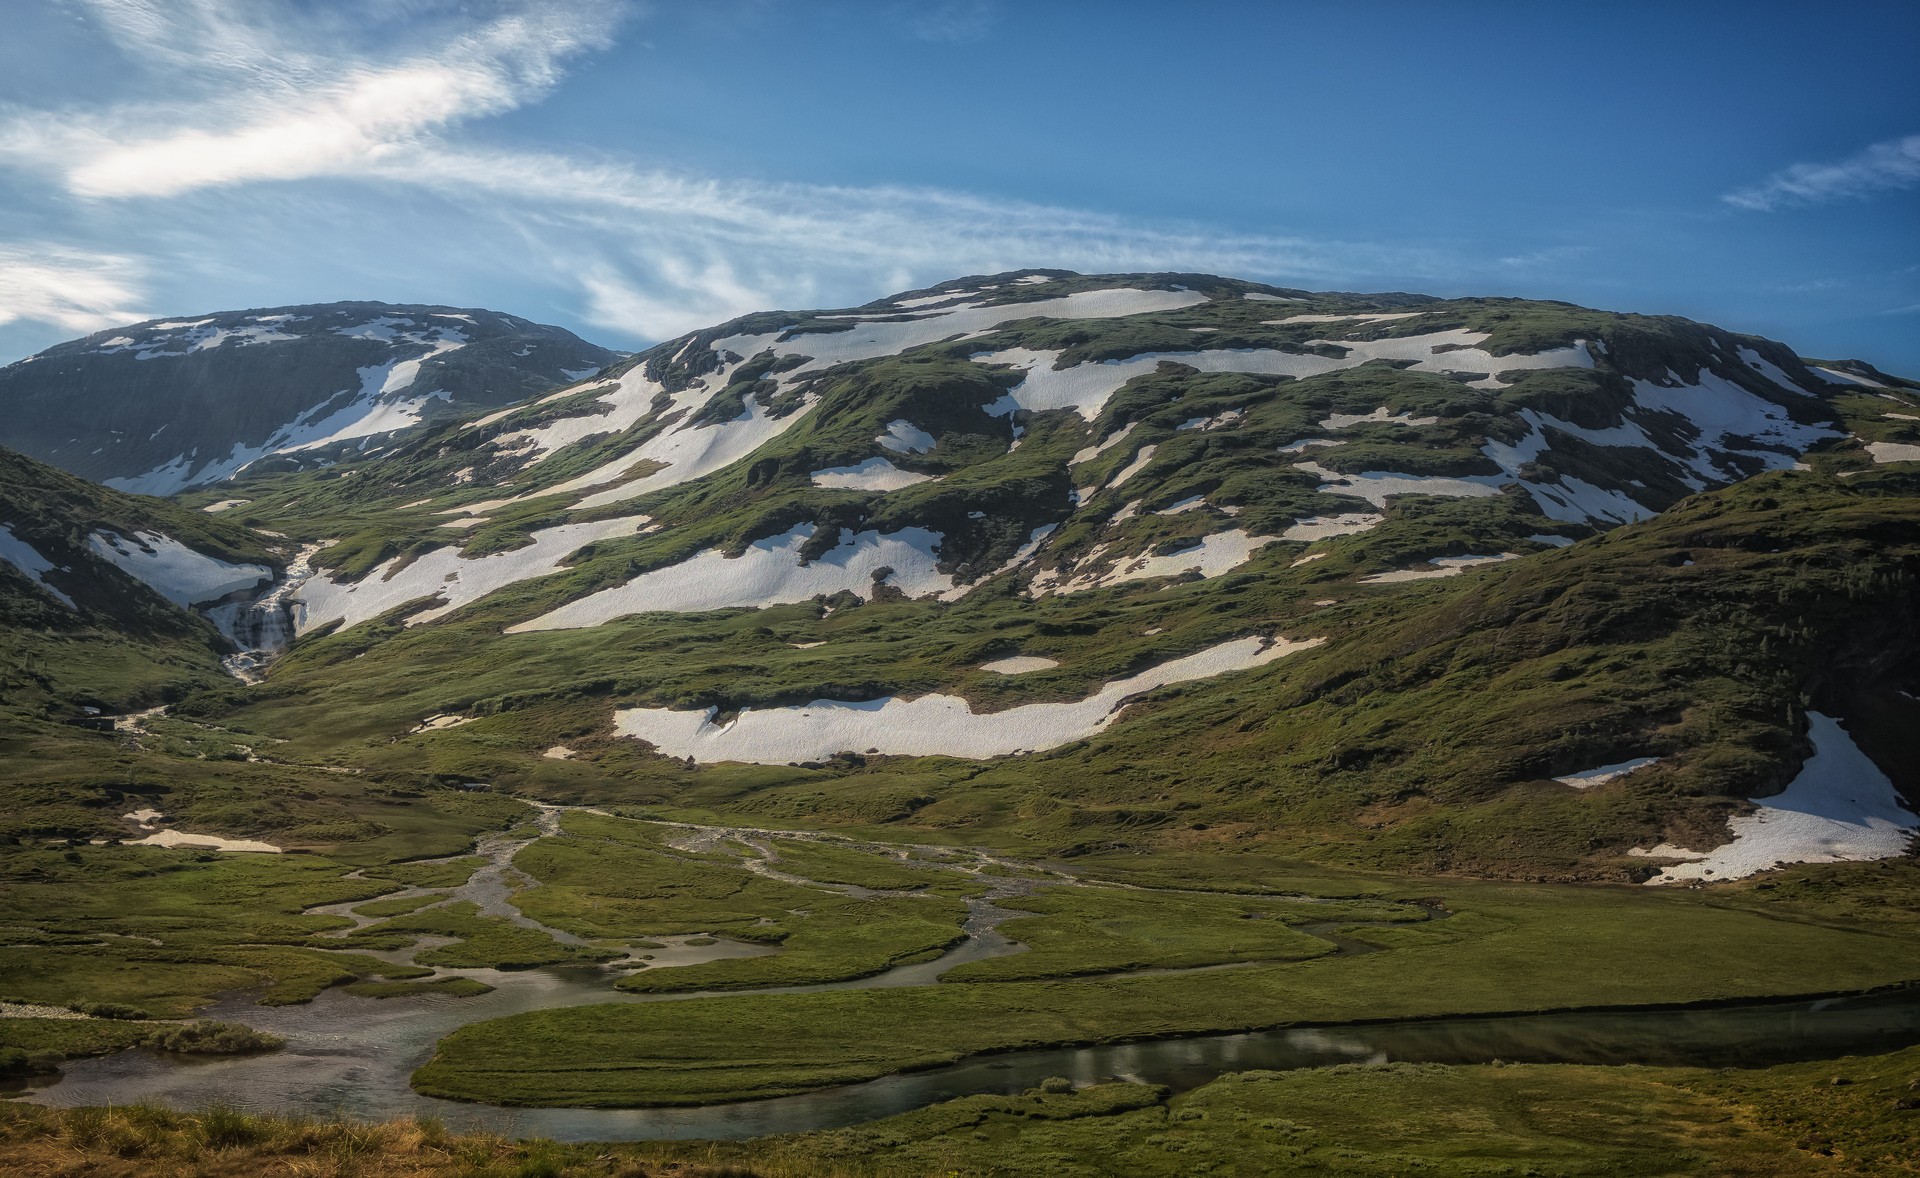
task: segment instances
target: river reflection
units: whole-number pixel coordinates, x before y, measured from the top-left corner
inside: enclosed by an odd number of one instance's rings
[[[843,1126],[974,1093],[1018,1093],[1054,1075],[1085,1083],[1120,1077],[1188,1090],[1225,1072],[1387,1061],[1478,1063],[1491,1061],[1714,1066],[1755,1066],[1920,1045],[1920,988],[1846,999],[1776,1003],[1705,1010],[1567,1013],[1304,1028],[981,1056],[947,1067],[779,1099],[685,1109],[504,1109],[425,1098],[409,1089],[408,1077],[445,1033],[477,1019],[577,1003],[645,1000],[607,990],[598,970],[542,970],[513,973],[463,971],[500,988],[478,999],[424,997],[369,1003],[331,990],[306,1007],[244,1008],[248,1022],[289,1039],[286,1051],[253,1058],[182,1062],[141,1051],[69,1063],[63,1081],[31,1094],[41,1104],[68,1106],[152,1102],[190,1109],[217,1102],[256,1111],[380,1118],[408,1115],[441,1117],[450,1127],[576,1141],[660,1138],[738,1138]]]

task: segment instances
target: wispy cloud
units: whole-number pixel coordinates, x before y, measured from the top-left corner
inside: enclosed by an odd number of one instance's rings
[[[1865,198],[1883,191],[1920,186],[1920,134],[1874,144],[1854,155],[1838,162],[1793,164],[1758,183],[1725,194],[1721,199],[1735,207],[1755,211],[1773,211],[1783,208]]]
[[[1302,283],[1373,273],[1457,273],[1458,260],[1433,251],[1269,235],[1224,235],[1201,227],[1155,226],[1090,211],[924,188],[819,186],[698,178],[611,162],[589,163],[560,156],[438,146],[387,155],[362,173],[368,177],[432,190],[447,199],[512,219],[519,231],[543,239],[567,261],[591,297],[585,315],[590,323],[658,338],[754,309],[818,305],[838,292],[863,291],[860,299],[955,275],[1041,265],[1093,271],[1168,270],[1279,276]]]
[[[165,7],[142,0],[92,0],[103,27],[132,59],[165,74],[177,98],[89,111],[13,111],[0,125],[0,158],[58,177],[67,191],[84,198],[167,197],[213,186],[347,174],[455,123],[511,110],[542,95],[559,80],[565,60],[606,45],[621,8],[600,0],[549,0],[502,14],[447,37],[428,51],[384,62],[315,51],[322,30],[302,26],[285,12],[249,23],[230,15],[230,7],[194,0]]]
[[[136,308],[144,296],[140,284],[142,264],[122,255],[90,252],[47,242],[0,243],[0,325],[26,320],[51,324],[71,332],[88,333],[149,317]]]
[[[1305,285],[1430,276],[1456,282],[1472,268],[1457,252],[1275,235],[1226,235],[1202,226],[1143,222],[1097,212],[929,188],[785,184],[690,175],[635,160],[509,150],[478,143],[461,125],[541,100],[575,57],[606,45],[631,10],[618,0],[497,0],[470,5],[428,0],[402,5],[367,0],[238,6],[213,0],[86,0],[103,30],[141,72],[152,101],[0,111],[0,163],[36,177],[101,216],[123,206],[151,226],[160,210],[231,199],[240,186],[326,179],[431,194],[501,240],[520,241],[519,273],[573,289],[580,318],[628,338],[660,338],[753,309],[853,301],[961,274],[1045,265],[1092,271],[1168,270],[1234,273]],[[961,1],[914,10],[916,35],[950,39],[982,35],[995,17],[993,5]],[[1551,252],[1482,266],[1504,273],[1553,264]],[[133,305],[130,287],[123,295],[89,294],[88,306]],[[21,315],[81,315],[23,299]]]

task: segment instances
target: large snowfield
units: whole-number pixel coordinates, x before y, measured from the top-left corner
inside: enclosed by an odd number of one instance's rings
[[[664,755],[710,763],[728,761],[769,764],[822,760],[839,752],[982,759],[1053,748],[1096,734],[1116,720],[1128,699],[1163,686],[1208,678],[1257,667],[1324,642],[1318,638],[1303,641],[1241,637],[1109,683],[1091,696],[1072,702],[1027,704],[992,713],[976,713],[965,699],[935,693],[909,700],[891,697],[865,702],[822,700],[794,707],[743,710],[728,724],[713,723],[717,710],[628,709],[616,712],[616,730],[649,743]]]

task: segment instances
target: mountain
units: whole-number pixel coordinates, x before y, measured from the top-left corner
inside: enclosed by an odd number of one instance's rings
[[[1819,1018],[1783,1001],[1911,982],[1920,909],[1920,383],[1707,324],[1530,300],[1307,292],[1203,275],[1024,271],[961,279],[854,308],[761,312],[680,337],[509,405],[461,408],[317,463],[263,462],[165,500],[124,493],[0,453],[0,890],[17,927],[0,951],[0,991],[13,1004],[107,1003],[176,1018],[241,989],[270,1004],[327,1003],[256,1019],[298,1049],[355,1034],[318,1072],[259,1057],[155,1081],[182,1103],[266,1091],[277,1105],[335,1109],[343,1077],[381,1109],[424,1095],[524,1106],[733,1105],[933,1068],[973,1074],[978,1055],[1264,1030],[1331,1063],[1369,1056],[1338,1023],[1562,1012],[1543,1037],[1646,1063],[1645,1031],[1609,1031],[1582,1010],[1774,1001],[1727,1015],[1743,1063],[1760,1027]],[[0,1045],[16,1066],[138,1043],[99,1020],[1,1019]],[[1046,1062],[1019,1110],[1134,1062]],[[1911,1012],[1903,991],[1861,1000],[1865,1046]],[[568,1112],[569,1132],[631,1133],[639,1123]],[[978,1102],[923,1114],[975,1133]],[[1485,1058],[1553,1050],[1502,1037]],[[1227,1071],[1262,1058],[1215,1039]],[[108,1078],[84,1102],[143,1095]],[[620,990],[687,1000],[616,1003]]]
[[[698,797],[735,813],[935,826],[989,822],[1059,851],[1139,837],[1216,841],[1234,832],[1349,862],[1572,877],[1641,878],[1657,871],[1630,851],[1709,838],[1808,759],[1808,711],[1852,709],[1869,744],[1898,716],[1914,615],[1910,458],[1920,456],[1920,388],[1855,361],[1808,364],[1782,344],[1680,319],[1616,314],[1539,301],[1319,294],[1198,275],[1090,276],[1033,271],[954,281],[854,309],[756,314],[670,341],[531,402],[410,432],[384,454],[324,469],[243,475],[188,500],[284,537],[288,576],[260,604],[221,617],[231,635],[300,635],[261,699],[229,691],[210,713],[293,733],[314,754],[624,801]],[[1050,766],[1076,766],[1039,811],[1016,802]],[[1169,754],[1154,735],[1175,719],[1210,758]],[[1500,826],[1516,808],[1530,813],[1524,839]]]
[[[557,328],[486,310],[363,302],[347,302],[216,313],[119,327],[48,349],[0,370],[0,443],[123,490],[162,494],[211,483],[277,458],[280,466],[330,462],[347,455],[376,451],[395,434],[420,423],[505,405],[590,374],[618,357]]]

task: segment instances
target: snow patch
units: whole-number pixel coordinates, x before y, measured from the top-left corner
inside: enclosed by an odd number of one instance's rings
[[[1520,558],[1518,554],[1503,553],[1492,555],[1472,555],[1436,558],[1428,562],[1429,568],[1416,567],[1394,570],[1361,578],[1361,584],[1381,584],[1398,583],[1455,576],[1471,568]]]
[[[1876,463],[1912,461],[1920,461],[1920,445],[1886,442],[1872,442],[1866,444],[1866,449]]]
[[[1759,372],[1774,384],[1797,394],[1810,397],[1814,395],[1797,383],[1775,364],[1761,356],[1756,350],[1745,346],[1736,349],[1740,357],[1749,367]]]
[[[802,706],[744,711],[727,724],[714,724],[715,708],[698,711],[641,708],[616,712],[616,731],[652,744],[663,755],[711,763],[726,761],[771,764],[819,760],[843,751],[888,755],[939,756],[982,759],[1053,748],[1096,735],[1115,721],[1131,698],[1170,684],[1206,679],[1259,666],[1325,642],[1321,637],[1300,641],[1242,637],[1109,683],[1084,700],[1033,704],[977,715],[965,699],[935,693],[907,701],[893,696],[863,703],[820,699]]]
[[[1029,588],[1029,596],[1037,596],[1047,592],[1072,593],[1131,582],[1196,573],[1208,579],[1221,575],[1247,562],[1261,548],[1276,541],[1277,537],[1251,535],[1243,529],[1233,529],[1207,536],[1194,545],[1174,553],[1162,555],[1145,554],[1121,560],[1105,573],[1088,572],[1063,582],[1063,571],[1050,572],[1037,577]],[[1093,566],[1104,554],[1106,546],[1099,546],[1087,554],[1081,564]]]
[[[1298,520],[1282,532],[1280,538],[1284,540],[1309,542],[1355,534],[1369,530],[1384,522],[1386,516],[1372,513],[1353,513],[1322,517],[1312,517]]]
[[[434,597],[436,603],[407,617],[407,626],[430,622],[503,587],[558,571],[565,559],[585,545],[617,536],[630,535],[650,521],[644,516],[629,516],[610,520],[557,526],[531,532],[532,543],[525,547],[475,558],[462,557],[457,545],[437,548],[402,566],[400,556],[387,560],[358,582],[346,582],[327,577],[313,577],[292,597],[297,634],[338,620],[344,630],[411,601]]]
[[[1920,829],[1920,817],[1907,809],[1885,773],[1864,754],[1835,718],[1808,712],[1809,735],[1814,751],[1791,784],[1778,796],[1755,800],[1756,813],[1729,818],[1732,840],[1710,852],[1689,851],[1666,844],[1628,852],[1636,856],[1688,860],[1666,868],[1648,884],[1742,878],[1784,863],[1855,861],[1896,857],[1907,853],[1915,831]]]
[[[743,413],[730,421],[693,427],[684,425],[661,433],[639,447],[581,477],[524,497],[536,497],[604,483],[618,477],[640,460],[661,463],[661,468],[630,482],[586,496],[573,505],[574,510],[586,510],[623,502],[664,488],[679,485],[714,473],[749,455],[802,420],[811,404],[779,418],[772,418],[753,396],[743,396]]]
[[[1383,313],[1309,314],[1296,315],[1277,320],[1267,321],[1268,325],[1279,325],[1301,323],[1374,322],[1395,320],[1414,317],[1429,313],[1425,311],[1413,311],[1409,312]]]
[[[786,374],[790,378],[842,363],[897,354],[911,348],[945,339],[988,331],[1013,320],[1041,317],[1060,319],[1113,318],[1178,309],[1209,301],[1206,295],[1191,291],[1163,291],[1117,288],[1078,292],[1063,297],[989,306],[965,304],[914,318],[887,322],[873,321],[857,322],[848,330],[829,333],[803,333],[783,340],[784,331],[729,337],[713,342],[713,351],[751,356],[769,348],[779,355],[804,355],[811,359]]]
[[[890,491],[933,480],[937,476],[901,470],[884,457],[874,457],[855,465],[820,469],[811,473],[810,480],[814,486],[822,488],[882,491]]]
[[[214,835],[192,833],[169,829],[158,831],[143,838],[129,841],[125,845],[173,848],[195,848],[242,853],[282,853],[282,848],[264,841],[232,839]]]
[[[69,571],[54,565],[29,544],[14,535],[10,526],[0,526],[0,559],[12,565],[42,589],[70,609],[77,610],[77,606],[70,596],[46,581],[43,574],[52,571]]]
[[[1588,789],[1609,781],[1624,777],[1640,769],[1658,762],[1661,758],[1649,756],[1557,777],[1551,780],[1579,789]]]
[[[1828,367],[1816,366],[1810,370],[1832,383],[1867,387],[1883,390],[1889,386],[1864,376]]]
[[[1162,361],[1187,365],[1204,372],[1243,372],[1308,377],[1355,367],[1376,359],[1411,361],[1414,371],[1488,374],[1469,382],[1475,387],[1502,388],[1496,374],[1512,370],[1566,367],[1592,368],[1593,357],[1583,343],[1531,355],[1519,354],[1495,357],[1475,346],[1490,337],[1464,329],[1373,341],[1342,341],[1333,345],[1348,350],[1342,359],[1268,349],[1239,349],[1147,353],[1126,359],[1083,363],[1063,369],[1053,367],[1062,353],[1015,348],[972,356],[979,363],[1009,365],[1026,371],[1026,376],[1000,404],[1032,410],[1072,408],[1089,421],[1096,418],[1108,399],[1132,378],[1153,373]]]
[[[90,551],[147,585],[176,605],[185,607],[217,600],[233,593],[253,589],[274,575],[268,566],[253,564],[235,564],[203,554],[159,532],[139,531],[130,539],[105,530],[92,533],[88,539]]]
[[[1396,495],[1417,494],[1450,497],[1487,497],[1497,495],[1500,487],[1511,480],[1505,476],[1466,476],[1454,477],[1426,476],[1380,471],[1345,474],[1329,470],[1313,462],[1295,463],[1295,468],[1317,476],[1323,480],[1319,488],[1320,492],[1363,499],[1383,510],[1389,498]]]
[[[959,600],[974,588],[996,576],[1015,570],[1030,561],[1047,539],[1057,528],[1059,524],[1046,524],[1032,530],[1028,538],[1005,564],[980,576],[970,583],[956,586],[940,594],[940,600],[949,602]]]
[[[115,354],[132,350],[136,360],[149,360],[166,357],[180,357],[195,352],[219,348],[230,339],[239,347],[295,340],[301,337],[279,332],[265,319],[255,319],[256,326],[225,328],[212,326],[212,318],[198,321],[162,323],[149,326],[146,330],[157,334],[141,341],[125,334],[112,337],[93,350],[94,354]]]
[[[646,572],[623,584],[589,595],[532,620],[507,627],[509,633],[590,627],[642,612],[700,612],[731,608],[760,608],[848,591],[869,599],[882,582],[915,598],[952,589],[952,581],[936,568],[941,535],[918,527],[885,534],[841,530],[836,547],[807,563],[801,563],[800,551],[813,536],[815,525],[801,524],[782,534],[755,541],[738,557],[728,557],[719,549],[708,549],[676,564]]]
[[[937,438],[904,419],[898,419],[887,423],[886,432],[875,439],[880,446],[896,453],[921,454],[929,452],[937,446]]]
[[[309,450],[404,429],[419,423],[430,401],[451,399],[447,391],[435,390],[410,395],[425,361],[465,346],[468,338],[457,329],[435,325],[417,331],[397,332],[395,326],[410,324],[409,320],[384,317],[358,327],[336,329],[336,333],[420,350],[409,356],[357,369],[359,390],[342,390],[301,412],[257,446],[236,442],[227,455],[195,465],[195,455],[182,454],[137,476],[109,478],[106,483],[117,490],[166,496],[189,486],[227,479],[268,455]],[[236,329],[227,335],[243,335],[256,342],[281,337],[266,327]],[[185,355],[165,352],[153,355]]]
[[[1628,523],[1652,518],[1656,513],[1622,492],[1599,487],[1572,476],[1563,476],[1556,484],[1523,483],[1545,516],[1563,522],[1592,523],[1604,520]]]
[[[1181,431],[1198,429],[1204,432],[1234,426],[1246,416],[1246,409],[1238,408],[1223,411],[1210,417],[1195,417],[1182,422],[1176,428]]]
[[[654,399],[664,393],[664,388],[637,367],[607,385],[589,406],[592,412],[557,418],[539,425],[502,434],[490,442],[496,449],[511,453],[532,455],[528,465],[534,465],[560,450],[594,436],[622,432],[652,413]],[[683,392],[663,414],[685,409],[713,395],[703,382],[696,382],[690,390]],[[517,404],[475,421],[474,426],[490,425],[526,408]],[[539,404],[583,393],[586,389],[571,387],[542,398]]]
[[[1438,424],[1438,417],[1413,417],[1409,411],[1393,416],[1387,407],[1382,406],[1366,414],[1332,414],[1318,423],[1320,429],[1339,430],[1366,423],[1385,423],[1413,427]]]
[[[1747,472],[1736,466],[1722,466],[1709,451],[1737,452],[1771,470],[1789,469],[1799,454],[1823,439],[1839,436],[1837,429],[1795,422],[1784,409],[1705,369],[1701,369],[1694,383],[1671,388],[1643,380],[1634,380],[1634,404],[1643,411],[1679,415],[1691,435],[1692,456],[1681,458],[1703,482],[1729,482],[1745,477]]]
[[[1098,457],[1123,441],[1137,428],[1138,422],[1130,422],[1122,429],[1096,444],[1082,449],[1069,459],[1068,466],[1075,466]]]
[[[1007,675],[1015,675],[1056,668],[1061,664],[1056,660],[1039,656],[1010,656],[980,664],[981,670]]]
[[[1107,489],[1117,488],[1128,481],[1150,464],[1158,450],[1157,444],[1150,444],[1141,448],[1129,464],[1116,473],[1110,482],[1106,485]]]
[[[410,730],[410,734],[418,734],[460,726],[471,722],[478,717],[453,714],[440,714],[430,716]]]

